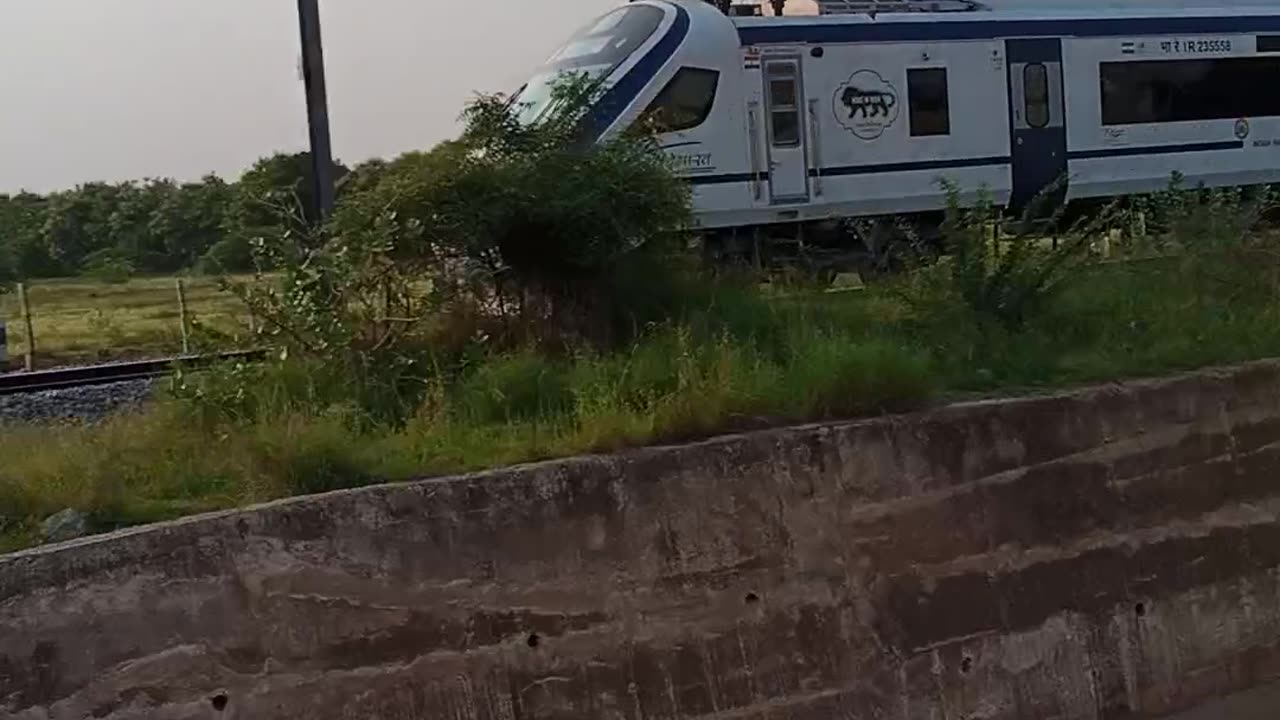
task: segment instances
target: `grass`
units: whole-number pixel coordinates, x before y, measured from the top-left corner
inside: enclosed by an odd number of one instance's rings
[[[734,287],[711,293],[692,311],[647,331],[629,347],[555,355],[532,349],[479,350],[470,361],[445,372],[418,370],[407,385],[413,411],[404,423],[381,422],[360,407],[367,377],[294,359],[264,366],[223,368],[140,414],[119,417],[94,426],[8,427],[0,439],[0,552],[37,543],[39,520],[67,506],[85,511],[98,531],[277,498],[396,479],[460,472],[540,459],[700,437],[731,430],[911,409],[952,397],[997,394],[1146,375],[1280,355],[1280,278],[1265,246],[1259,253],[1203,252],[1144,262],[1091,265],[1079,270],[1020,324],[997,321],[960,295],[945,263],[853,292],[825,293],[795,289],[768,297]],[[155,280],[139,299],[83,284],[78,297],[111,295],[111,308],[153,307],[165,281]]]
[[[0,455],[12,458],[0,471],[0,550],[32,544],[39,519],[68,506],[88,512],[94,529],[104,530],[269,499],[365,484],[379,479],[443,474],[553,457],[704,436],[729,429],[912,408],[934,397],[937,389],[924,354],[889,339],[864,337],[824,320],[796,324],[786,317],[809,310],[807,301],[771,310],[759,303],[723,309],[723,315],[655,329],[628,349],[551,358],[532,350],[494,354],[446,384],[433,385],[413,417],[396,427],[370,422],[348,401],[354,379],[296,363],[222,369],[181,399],[165,399],[145,413],[119,417],[96,426],[8,427],[0,435]],[[739,335],[728,331],[722,320],[741,312]],[[761,307],[770,318],[751,318]]]
[[[181,351],[181,331],[175,277],[147,277],[114,284],[88,279],[45,280],[28,284],[28,298],[36,344],[36,365],[40,367],[123,358],[159,356]],[[184,279],[187,308],[197,339],[204,329],[246,339],[249,335],[248,317],[242,304],[230,294],[220,291],[214,278],[193,277]],[[0,295],[0,318],[7,319],[10,362],[19,363],[27,341],[16,292]]]

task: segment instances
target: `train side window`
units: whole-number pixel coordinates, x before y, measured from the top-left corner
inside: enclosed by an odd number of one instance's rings
[[[697,68],[681,68],[640,117],[653,132],[666,133],[691,129],[703,124],[713,109],[718,87],[719,72]]]
[[[1280,93],[1264,91],[1280,84],[1280,56],[1254,56],[1199,59],[1104,62],[1100,64],[1101,115],[1103,125],[1147,124],[1266,117],[1280,117]]]
[[[918,68],[908,70],[908,95],[910,135],[916,137],[950,135],[949,103],[947,73],[946,68]]]
[[[1049,89],[1048,74],[1046,66],[1042,63],[1030,63],[1025,66],[1023,72],[1024,110],[1027,124],[1032,128],[1044,128],[1049,124],[1050,118]]]

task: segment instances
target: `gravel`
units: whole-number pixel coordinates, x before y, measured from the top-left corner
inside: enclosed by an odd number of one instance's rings
[[[34,393],[0,396],[0,424],[11,423],[36,423],[66,421],[98,421],[112,414],[139,407],[147,402],[153,395],[153,380],[142,379],[125,381],[103,385],[52,390]]]

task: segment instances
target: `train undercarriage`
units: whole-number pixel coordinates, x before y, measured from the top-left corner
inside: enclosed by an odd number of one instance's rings
[[[765,274],[799,272],[826,284],[842,273],[856,273],[865,278],[894,273],[913,263],[937,256],[943,251],[942,212],[907,216],[890,216],[834,219],[799,223],[754,226],[726,229],[706,233],[701,237],[705,263],[712,267],[746,267]]]

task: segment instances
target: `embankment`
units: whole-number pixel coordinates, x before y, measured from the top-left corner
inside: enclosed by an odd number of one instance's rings
[[[0,716],[12,718],[299,718],[545,719],[1118,718],[1155,716],[1280,674],[1280,365],[1268,363],[1040,398],[964,404],[915,415],[753,433],[704,442],[305,498],[0,557]]]

